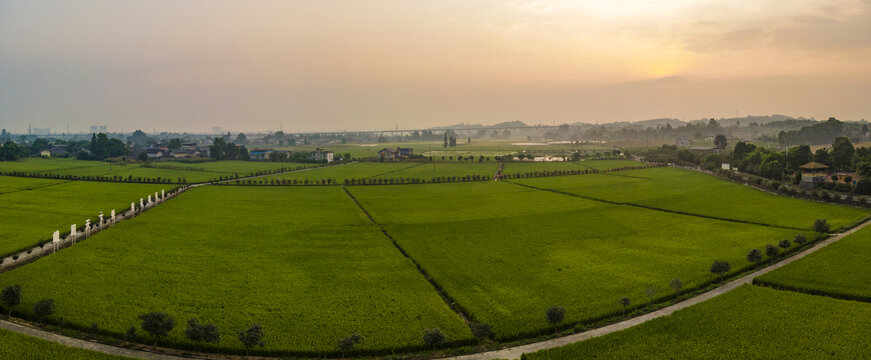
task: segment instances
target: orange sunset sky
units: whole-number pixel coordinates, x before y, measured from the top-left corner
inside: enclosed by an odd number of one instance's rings
[[[632,121],[663,117],[684,119],[776,114],[850,120],[868,119],[871,108],[871,0],[681,1],[379,1],[228,1],[222,0],[78,1],[0,0],[0,127],[23,132],[29,125],[82,132],[90,125],[108,125],[111,132],[141,129],[204,131],[215,125],[231,131],[263,131],[283,128],[288,131],[430,127],[457,123],[490,123],[518,120],[531,124]]]

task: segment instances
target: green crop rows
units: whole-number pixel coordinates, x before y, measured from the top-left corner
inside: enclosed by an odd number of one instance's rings
[[[491,323],[498,338],[505,339],[549,331],[544,312],[549,306],[562,306],[567,309],[566,322],[586,321],[622,311],[617,299],[627,295],[637,304],[646,303],[645,288],[652,284],[659,288],[659,296],[669,295],[668,284],[673,277],[680,277],[687,287],[697,286],[713,279],[706,269],[714,259],[727,260],[734,264],[733,271],[747,263],[743,256],[748,249],[795,235],[796,231],[678,215],[647,209],[607,204],[504,183],[433,184],[424,190],[419,186],[407,185],[387,188],[378,186],[348,188],[386,231],[455,299],[479,321]]]
[[[816,252],[785,267],[778,269],[759,278],[763,284],[817,294],[871,302],[871,278],[865,275],[871,266],[871,226],[867,226],[854,233]]]
[[[139,200],[162,190],[171,191],[176,185],[156,184],[135,184],[37,179],[0,176],[0,188],[16,187],[21,188],[33,188],[33,190],[0,193],[0,254],[4,254],[32,246],[41,241],[50,240],[53,231],[58,230],[62,233],[69,232],[71,224],[84,225],[85,219],[90,218],[93,224],[97,222],[99,212],[103,212],[107,219],[112,208],[119,212],[128,210],[131,203]]]
[[[0,358],[5,359],[28,360],[123,360],[129,358],[118,356],[109,355],[93,351],[69,347],[52,342],[0,329]]]
[[[628,203],[693,214],[795,228],[810,229],[815,219],[826,218],[834,229],[852,224],[868,216],[869,210],[838,205],[817,203],[775,195],[700,173],[676,168],[653,168],[649,169],[622,171],[613,173],[515,180],[519,183],[615,202]]]
[[[80,244],[23,267],[0,274],[0,286],[22,284],[26,299],[19,308],[27,316],[34,302],[42,298],[57,299],[58,315],[69,324],[87,328],[92,323],[121,337],[130,326],[138,324],[136,315],[151,311],[164,311],[174,316],[181,325],[166,340],[181,347],[193,347],[183,338],[183,325],[190,317],[217,324],[225,334],[218,348],[239,350],[241,346],[232,334],[259,321],[266,331],[266,350],[311,353],[336,351],[336,340],[356,332],[365,338],[359,349],[388,351],[399,348],[423,346],[422,330],[438,326],[452,342],[471,339],[469,328],[442,300],[411,263],[377,230],[339,187],[289,188],[206,187],[193,189],[130,221],[125,221]]]
[[[575,344],[525,355],[528,360],[610,359],[841,359],[865,358],[871,351],[871,327],[867,326],[867,319],[871,317],[871,304],[852,302],[746,285],[727,294],[677,312],[667,317],[656,319],[629,329]]]

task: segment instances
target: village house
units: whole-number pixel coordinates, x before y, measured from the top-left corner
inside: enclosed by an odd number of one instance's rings
[[[145,152],[149,160],[150,159],[156,159],[163,158],[165,154],[163,150],[157,148],[154,148],[150,149],[146,149]]]
[[[197,150],[198,144],[194,142],[190,143],[185,143],[181,144],[181,149],[186,150]]]
[[[324,161],[328,163],[333,161],[334,155],[332,151],[328,151],[320,149],[321,148],[316,148],[316,150],[311,152],[307,158],[308,160],[313,161],[324,162]]]
[[[274,151],[270,149],[260,149],[256,148],[249,151],[249,159],[252,160],[269,160],[271,155]]]
[[[65,157],[69,155],[67,148],[67,145],[54,145],[47,151],[49,151],[49,155],[47,156],[54,157]]]
[[[395,149],[385,148],[378,151],[378,156],[380,160],[384,160],[401,159],[407,158],[413,155],[413,148],[404,148],[398,147]]]
[[[810,162],[799,167],[802,171],[802,175],[800,183],[800,187],[809,189],[813,188],[816,184],[821,183],[826,181],[826,174],[829,167],[823,164],[815,162]]]
[[[200,153],[197,150],[193,149],[177,149],[171,151],[170,156],[175,159],[181,159],[195,157],[199,156]]]

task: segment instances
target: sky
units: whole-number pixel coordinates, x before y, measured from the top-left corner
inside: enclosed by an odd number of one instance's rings
[[[871,0],[759,0],[755,1],[663,0],[516,1],[510,0],[358,0],[354,1],[234,0],[160,0],[138,1],[98,0],[0,0],[0,128],[24,132],[29,125],[58,132],[88,131],[89,125],[107,125],[110,131],[179,131],[202,132],[218,126],[228,131],[318,131],[417,128],[463,123],[488,124],[518,120],[531,124],[600,123],[670,117],[684,120],[770,114],[855,120],[871,118]]]

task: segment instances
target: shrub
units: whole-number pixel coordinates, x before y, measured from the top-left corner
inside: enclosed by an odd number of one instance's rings
[[[822,236],[830,231],[830,225],[828,224],[826,219],[819,219],[815,220],[813,228],[815,232],[819,233],[819,237],[821,238]]]
[[[423,337],[426,344],[432,347],[436,347],[444,343],[446,338],[444,334],[437,328],[425,329]]]
[[[871,195],[871,178],[864,178],[859,180],[856,184],[854,191],[855,193],[865,195]]]
[[[712,264],[709,270],[710,272],[719,276],[722,278],[723,275],[731,269],[731,265],[728,262],[720,260],[715,260]]]
[[[558,306],[554,306],[546,309],[546,318],[550,324],[555,325],[559,323],[564,319],[565,311],[563,307]]]
[[[212,324],[201,323],[196,319],[190,319],[188,322],[188,326],[184,333],[187,338],[196,343],[205,342],[216,344],[220,341],[220,332],[216,325]]]
[[[762,259],[763,255],[761,251],[757,249],[754,248],[749,251],[746,256],[747,260],[752,263],[758,264]]]
[[[175,326],[175,319],[165,313],[159,312],[153,312],[149,313],[143,314],[138,317],[142,322],[141,326],[143,330],[154,336],[154,344],[155,348],[160,337],[162,337],[169,333]]]
[[[782,239],[778,244],[779,247],[785,250],[789,248],[791,245],[791,241],[787,239]]]
[[[34,315],[38,318],[40,323],[42,323],[43,319],[54,314],[55,309],[54,306],[54,299],[42,299],[36,303],[33,307],[33,311]]]
[[[768,257],[774,257],[778,255],[780,249],[777,247],[771,244],[767,244],[765,248],[765,252]]]
[[[18,305],[21,301],[22,296],[21,287],[20,285],[13,285],[5,287],[0,294],[0,301],[2,301],[4,305],[8,307],[8,313],[10,318],[13,307]]]
[[[237,333],[237,337],[246,349],[246,357],[248,354],[251,347],[258,346],[263,347],[265,343],[263,339],[264,333],[262,327],[259,323],[255,323],[249,328],[245,330],[241,330]]]
[[[802,233],[798,233],[795,237],[793,241],[800,246],[806,243],[808,241],[807,240],[806,236]]]

